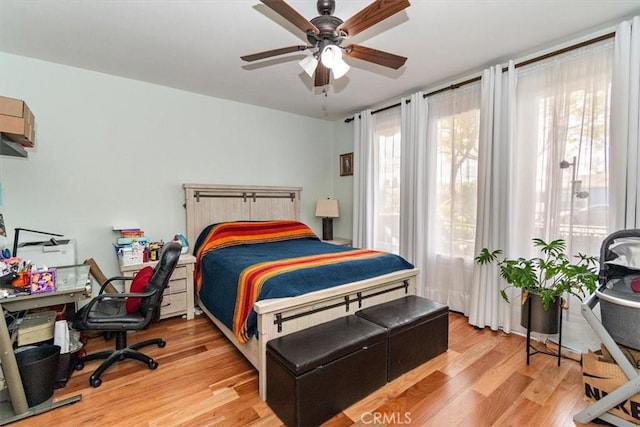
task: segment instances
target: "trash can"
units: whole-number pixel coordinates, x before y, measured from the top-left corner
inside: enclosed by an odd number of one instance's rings
[[[32,407],[44,402],[53,396],[55,383],[56,372],[58,364],[60,352],[60,347],[56,345],[45,344],[40,346],[18,349],[15,354],[28,405]]]
[[[76,363],[80,355],[80,351],[82,350],[82,345],[79,349],[66,353],[61,353],[60,355],[55,377],[55,387],[56,389],[65,387],[75,368]]]

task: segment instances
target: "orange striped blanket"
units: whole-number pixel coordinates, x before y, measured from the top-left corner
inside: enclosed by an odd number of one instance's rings
[[[196,259],[196,287],[200,301],[215,317],[232,330],[240,342],[245,342],[257,334],[257,315],[253,309],[254,302],[263,299],[290,297],[366,279],[399,270],[413,267],[409,262],[394,254],[321,242],[309,227],[297,221],[274,221],[256,222],[242,221],[210,225],[202,232],[194,247]]]
[[[257,264],[247,268],[242,272],[238,281],[238,296],[236,300],[236,304],[233,325],[233,330],[240,342],[245,342],[249,340],[248,326],[247,321],[264,283],[268,280],[277,276],[298,270],[354,261],[375,258],[385,254],[381,252],[365,249],[355,249],[350,251],[335,253],[329,253],[285,259]]]

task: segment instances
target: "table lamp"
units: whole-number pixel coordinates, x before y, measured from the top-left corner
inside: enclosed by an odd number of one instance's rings
[[[322,199],[318,201],[316,207],[316,217],[322,217],[323,229],[323,240],[333,240],[333,228],[332,224],[333,218],[339,217],[339,212],[338,201],[335,199]]]

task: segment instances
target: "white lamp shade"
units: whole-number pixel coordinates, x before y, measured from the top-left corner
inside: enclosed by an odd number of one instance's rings
[[[313,77],[315,71],[318,63],[318,60],[313,56],[315,55],[308,55],[300,61],[299,62],[300,67],[304,70],[309,77]]]
[[[334,79],[338,79],[345,75],[348,71],[349,71],[350,67],[343,59],[341,59],[335,63],[332,68],[332,71]]]
[[[327,45],[323,50],[321,54],[321,60],[324,66],[328,68],[332,69],[334,65],[338,62],[342,60],[342,51],[338,46],[334,45]]]
[[[335,199],[322,199],[318,201],[316,207],[316,216],[319,217],[335,218],[339,217],[339,210],[338,201]]]

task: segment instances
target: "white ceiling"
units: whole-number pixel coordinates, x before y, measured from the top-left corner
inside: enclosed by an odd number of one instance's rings
[[[640,0],[412,0],[410,7],[347,41],[408,57],[407,63],[397,71],[354,59],[346,59],[352,67],[346,76],[330,83],[326,96],[313,87],[313,82],[297,64],[304,54],[290,54],[258,62],[246,63],[240,60],[240,55],[305,43],[304,35],[292,25],[256,0],[0,0],[0,51],[148,82],[202,94],[328,120],[342,119],[365,108],[375,107],[413,92],[429,88],[457,77],[611,27],[622,20],[640,14]],[[345,20],[368,5],[369,1],[337,0],[335,15]],[[288,4],[309,20],[316,16],[316,1],[292,1]]]

